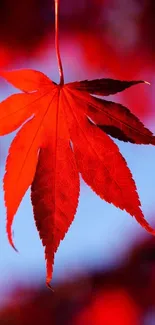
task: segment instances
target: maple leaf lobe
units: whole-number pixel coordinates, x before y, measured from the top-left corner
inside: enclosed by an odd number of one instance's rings
[[[14,86],[14,87],[19,89],[23,91],[24,92],[31,92],[49,87],[53,86],[54,88],[55,83],[50,80],[47,76],[40,72],[35,70],[27,69],[19,69],[21,70],[7,71],[2,71],[0,72],[0,76],[2,77]]]
[[[101,79],[89,80],[85,80],[77,82],[69,83],[68,85],[71,87],[80,91],[85,91],[91,94],[102,96],[106,96],[110,95],[115,94],[124,90],[132,86],[142,83],[146,83],[146,82],[142,80],[136,81],[124,81],[107,78],[103,78]]]

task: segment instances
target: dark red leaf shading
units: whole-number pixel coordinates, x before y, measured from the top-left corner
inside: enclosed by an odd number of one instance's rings
[[[146,82],[141,80],[137,81],[122,81],[113,79],[105,78],[101,78],[103,79],[90,80],[86,80],[77,82],[73,82],[66,85],[68,85],[74,89],[81,91],[85,91],[91,94],[102,96],[106,96],[120,92],[134,85],[141,83],[148,83]]]
[[[133,143],[133,144],[136,143],[132,138],[131,136],[131,138],[127,137],[123,131],[118,128],[114,126],[102,125],[96,125],[107,134],[121,141]]]
[[[137,144],[151,144],[155,145],[155,137],[151,131],[145,127],[141,121],[132,113],[131,113],[129,109],[120,104],[108,101],[93,97],[88,94],[77,91],[77,92],[73,91],[73,96],[75,96],[76,100],[79,100],[79,108],[81,100],[83,100],[83,104],[81,107],[84,111],[87,116],[90,117],[93,122],[101,129],[111,136],[120,140]]]

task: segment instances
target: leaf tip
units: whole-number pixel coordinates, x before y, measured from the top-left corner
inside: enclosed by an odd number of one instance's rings
[[[18,253],[19,253],[19,252],[13,243],[12,245],[11,245],[14,250]]]
[[[154,235],[155,237],[155,229],[153,228],[152,227],[147,221],[144,217],[144,216],[141,210],[139,208],[139,213],[137,214],[136,219],[141,226],[146,229],[146,231],[152,235]]]
[[[7,225],[7,232],[8,240],[13,249],[18,253],[19,253],[19,252],[14,244],[12,237],[12,235],[10,230]]]
[[[13,240],[11,239],[13,238],[8,238],[10,244],[14,250],[18,253],[19,253],[19,252],[14,244]]]
[[[151,83],[147,81],[144,81],[145,84],[151,85]]]
[[[46,281],[46,285],[54,294],[54,289],[52,287],[50,283],[50,279],[47,279]]]

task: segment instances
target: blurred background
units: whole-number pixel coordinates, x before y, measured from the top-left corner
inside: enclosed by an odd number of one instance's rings
[[[79,206],[75,220],[56,254],[53,281],[54,294],[44,284],[45,278],[45,266],[43,249],[35,226],[28,192],[24,198],[15,219],[13,228],[15,243],[20,253],[16,254],[8,244],[5,231],[5,211],[3,199],[2,182],[7,151],[12,139],[15,134],[0,138],[0,176],[1,180],[0,201],[0,324],[23,325],[38,323],[61,325],[155,325],[155,239],[146,233],[128,214],[101,200],[81,181],[81,192]],[[60,0],[60,44],[66,82],[84,79],[107,77],[118,79],[143,79],[150,82],[152,86],[144,85],[136,86],[125,91],[121,94],[108,97],[125,105],[141,119],[151,130],[155,133],[155,115],[154,111],[155,93],[155,39],[154,35],[155,21],[155,1],[147,0]],[[57,83],[59,79],[54,43],[54,0],[0,0],[0,69],[33,68],[43,72]],[[155,195],[154,191],[155,175],[155,148],[151,146],[138,146],[116,141],[122,153],[126,159],[135,179],[142,204],[144,214],[151,225],[155,227]],[[1,78],[0,83],[0,100],[4,99],[9,95],[17,91]]]

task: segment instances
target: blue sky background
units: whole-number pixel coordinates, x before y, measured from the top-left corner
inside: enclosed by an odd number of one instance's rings
[[[103,201],[93,193],[81,180],[81,192],[79,205],[75,219],[68,233],[59,248],[55,258],[53,283],[73,276],[80,272],[88,272],[101,266],[105,268],[115,267],[123,260],[128,258],[129,251],[133,245],[147,235],[145,230],[141,228],[133,218],[125,212],[119,210]],[[0,304],[4,303],[8,298],[8,293],[17,283],[21,285],[25,283],[29,285],[37,285],[45,282],[45,268],[44,253],[34,222],[29,196],[29,190],[24,198],[16,216],[13,227],[14,233],[15,243],[20,253],[18,254],[9,246],[5,231],[5,211],[3,199],[2,185],[0,191],[0,292],[4,294],[0,296]],[[122,143],[118,141],[121,152],[126,159],[135,179],[142,204],[143,211],[148,221],[155,226],[154,210],[154,200],[155,194],[154,190],[155,178],[155,148],[152,146],[140,146]],[[85,71],[81,63],[80,53],[76,49],[76,44],[74,44],[74,56],[72,47],[63,50],[63,59],[65,70],[66,81],[80,79],[100,77],[96,75],[85,75]],[[43,60],[37,61],[18,62],[13,68],[27,67],[37,69],[46,73],[55,81],[58,81],[58,77],[57,66],[54,52],[49,51]],[[4,137],[0,137],[1,158],[0,173],[1,180],[4,173],[4,166],[8,148],[14,134]],[[5,82],[1,84],[0,95],[0,100],[17,91]],[[144,123],[155,132],[155,119],[151,119]],[[152,105],[154,105],[153,90],[154,84],[148,90],[152,99]],[[121,101],[121,96],[116,96],[117,101]]]

